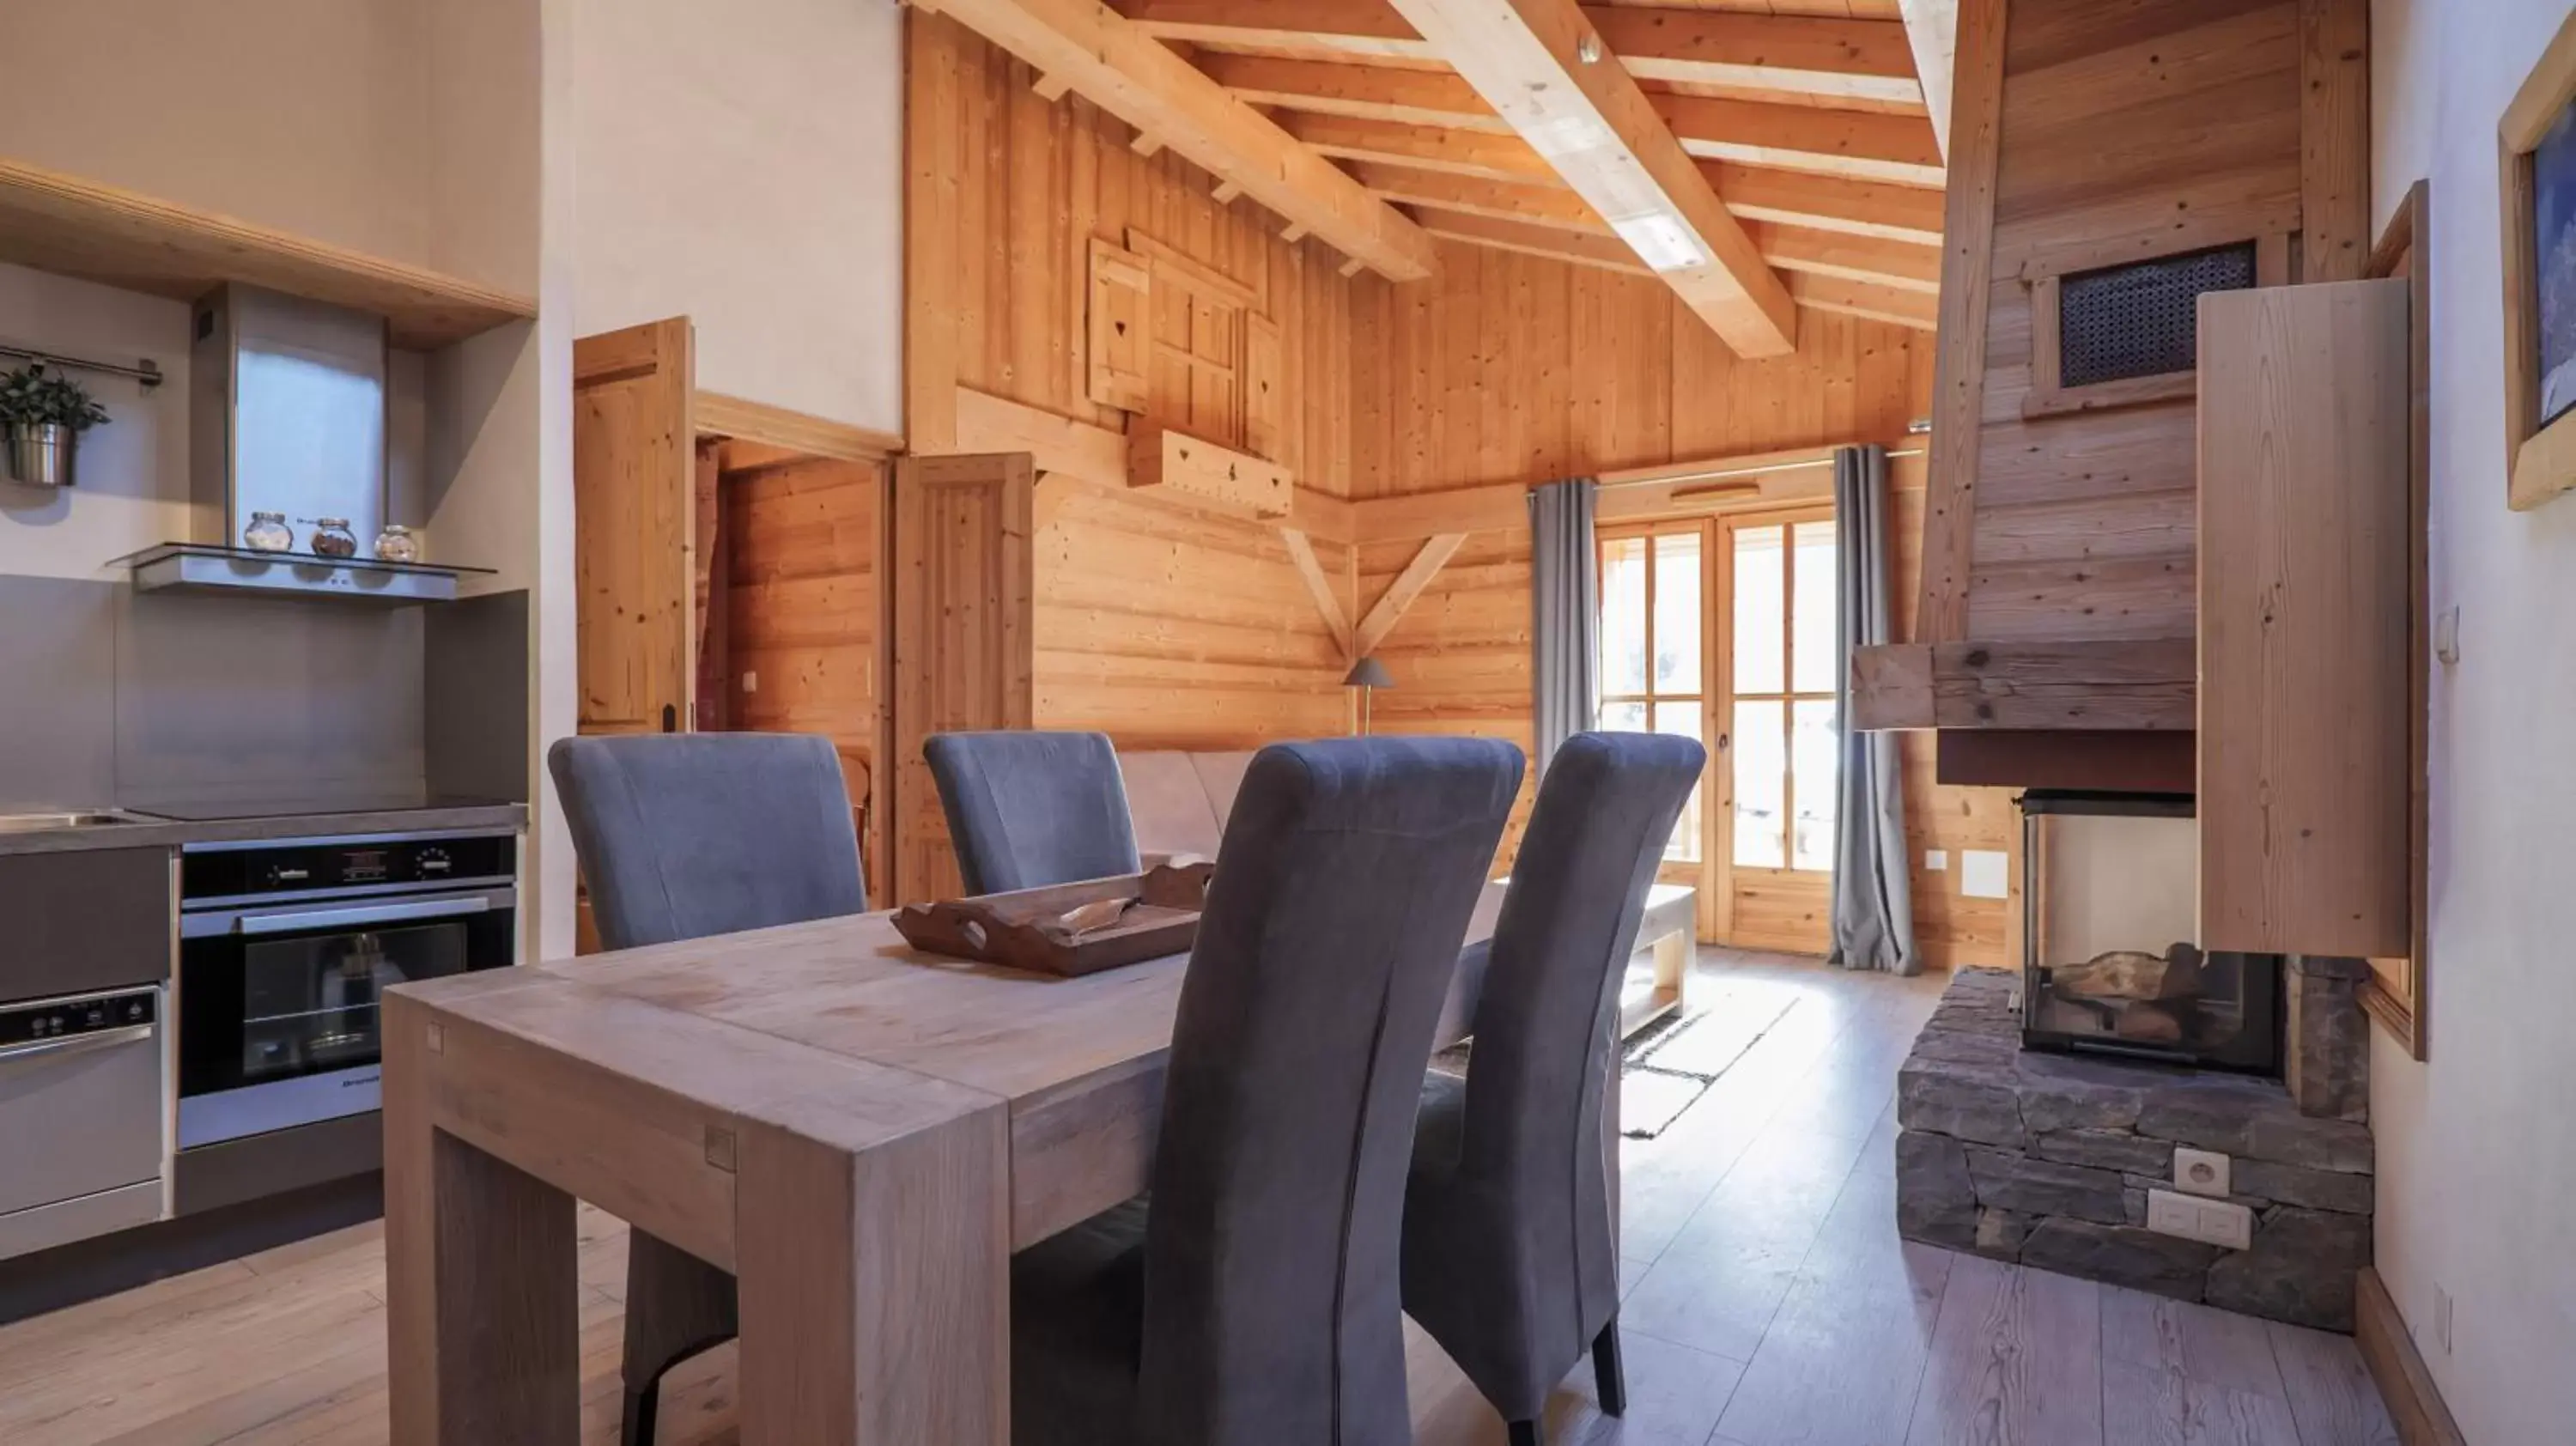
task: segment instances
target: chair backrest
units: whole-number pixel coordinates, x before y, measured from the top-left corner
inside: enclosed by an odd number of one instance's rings
[[[1104,734],[1073,732],[1011,731],[939,733],[925,740],[924,755],[934,777],[968,894],[982,895],[1137,872],[1140,867],[1126,794],[1114,748]]]
[[[626,948],[863,912],[868,908],[849,796],[837,753],[828,739],[804,735],[714,733],[561,738],[547,755],[581,863],[601,941],[608,948]]]
[[[1410,1441],[1400,1316],[1400,1212],[1419,1094],[1440,1006],[1522,773],[1519,750],[1499,741],[1461,738],[1366,738],[1271,746],[1252,761],[1233,810],[1178,1007],[1148,1220],[1141,1399],[1145,1441],[1163,1446],[1369,1446]]]
[[[1706,752],[1696,740],[1662,735],[1594,732],[1572,737],[1550,758],[1499,915],[1474,1025],[1458,1172],[1493,1184],[1527,1217],[1511,1236],[1547,1259],[1577,1262],[1589,1316],[1605,1317],[1616,1297],[1616,1263],[1611,1257],[1602,1107],[1622,980],[1638,934],[1643,904],[1680,811],[1700,779]]]

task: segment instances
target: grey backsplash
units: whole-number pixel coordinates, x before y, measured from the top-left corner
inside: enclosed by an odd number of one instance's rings
[[[363,609],[290,599],[138,594],[123,582],[0,576],[0,804],[174,801],[218,802],[421,790],[430,780],[429,621],[423,608]],[[442,732],[479,761],[474,791],[524,799],[525,766],[513,776],[489,764],[514,736],[525,758],[524,597],[514,603],[477,600],[472,617],[520,618],[518,662],[498,656],[490,623],[477,627],[467,657],[503,671],[488,708],[442,701]],[[449,668],[439,690],[442,698],[467,686],[458,669]]]

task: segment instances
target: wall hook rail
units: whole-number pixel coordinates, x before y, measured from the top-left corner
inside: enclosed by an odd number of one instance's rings
[[[146,357],[133,365],[96,361],[0,342],[0,356],[15,357],[51,366],[130,378],[147,390],[157,387],[166,379],[155,362]]]

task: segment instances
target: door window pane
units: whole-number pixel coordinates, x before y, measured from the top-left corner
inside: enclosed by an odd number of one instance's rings
[[[1605,731],[1646,732],[1647,705],[1640,701],[1612,701],[1601,705],[1599,727]]]
[[[1608,695],[1637,694],[1647,692],[1646,540],[1641,537],[1609,540],[1601,544],[1601,691]]]
[[[1733,535],[1734,689],[1739,694],[1777,693],[1785,690],[1784,625],[1785,594],[1783,526],[1737,528]]]
[[[1792,671],[1794,692],[1815,693],[1834,691],[1845,663],[1839,654],[1837,630],[1839,596],[1835,524],[1831,521],[1797,523],[1794,528],[1794,577]]]
[[[1696,783],[1676,823],[1675,832],[1663,852],[1666,859],[1697,861],[1701,854],[1702,820],[1701,786]],[[1701,700],[1695,698],[1684,700],[1662,700],[1654,708],[1654,731],[1661,734],[1688,737],[1706,744],[1703,732],[1703,710]]]
[[[1832,868],[1838,779],[1839,741],[1834,704],[1828,700],[1801,700],[1794,704],[1791,762],[1796,817],[1793,833],[1791,867],[1821,870]]]
[[[1661,535],[1654,539],[1654,597],[1655,693],[1696,694],[1701,691],[1702,627],[1702,546],[1698,532]]]
[[[1783,704],[1778,700],[1738,701],[1734,704],[1732,753],[1734,762],[1735,800],[1732,857],[1737,866],[1776,868],[1786,865],[1785,824],[1787,765]]]

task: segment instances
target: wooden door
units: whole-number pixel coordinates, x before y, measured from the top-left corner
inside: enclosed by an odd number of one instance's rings
[[[924,739],[939,731],[1031,728],[1034,714],[1032,635],[1034,466],[1029,453],[906,458],[897,462],[895,486],[893,677],[896,839],[893,904],[958,897],[963,888],[938,796],[921,753]]]
[[[685,316],[578,339],[574,347],[574,473],[579,731],[587,735],[674,732],[689,728],[696,688],[692,641],[696,626],[696,488],[693,420],[693,328]]]
[[[1715,528],[1713,607],[1716,687],[1711,725],[1718,737],[1718,806],[1711,810],[1711,879],[1721,939],[1739,947],[1821,955],[1829,949],[1834,819],[1839,756],[1834,693],[1839,669],[1834,517],[1829,507],[1730,515]]]

